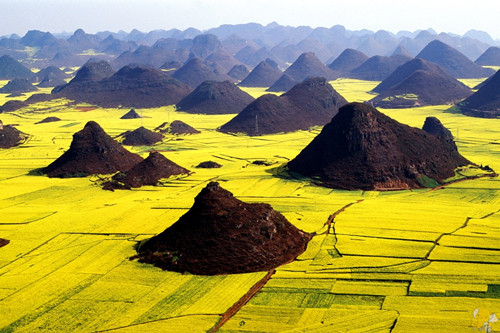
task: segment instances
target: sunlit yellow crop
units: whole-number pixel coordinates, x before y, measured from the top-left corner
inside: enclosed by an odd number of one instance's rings
[[[455,182],[438,189],[381,192],[341,191],[316,186],[305,179],[287,179],[277,175],[277,168],[296,156],[319,132],[320,128],[292,133],[253,137],[226,135],[215,130],[235,115],[194,115],[178,112],[172,106],[152,109],[136,109],[144,118],[128,120],[119,119],[128,109],[95,109],[84,113],[65,99],[30,106],[12,113],[0,114],[0,119],[31,136],[21,147],[0,150],[0,237],[11,241],[0,249],[0,332],[72,331],[151,332],[206,332],[216,325],[224,313],[265,276],[266,272],[212,277],[168,272],[130,259],[135,253],[134,244],[160,232],[172,224],[190,208],[196,195],[210,181],[215,180],[244,202],[268,202],[298,228],[315,234],[306,251],[296,261],[279,267],[262,289],[222,326],[220,332],[323,332],[346,331],[415,332],[472,332],[488,316],[500,313],[500,182],[498,176]],[[129,190],[103,191],[99,185],[104,175],[81,178],[51,179],[32,171],[46,166],[68,149],[74,132],[80,131],[88,120],[96,120],[111,137],[144,125],[148,129],[179,119],[203,132],[196,135],[169,136],[154,146],[125,147],[145,158],[150,150],[157,150],[176,163],[192,171],[191,176],[168,179],[160,186]],[[500,119],[472,118],[448,111],[449,105],[416,108],[380,110],[399,121],[420,128],[427,116],[436,116],[454,134],[459,151],[472,162],[500,171]],[[368,101],[377,82],[341,79],[331,83],[349,101]],[[196,169],[196,165],[209,159],[223,165],[218,169]],[[61,117],[59,122],[34,124],[48,116]],[[245,89],[255,97],[264,93],[264,89]],[[328,228],[325,224],[331,215],[340,211]],[[266,161],[269,166],[254,164],[254,161]],[[10,99],[0,94],[0,103]]]

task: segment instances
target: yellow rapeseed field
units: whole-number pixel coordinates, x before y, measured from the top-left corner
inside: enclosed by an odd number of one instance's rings
[[[194,115],[177,112],[173,106],[150,109],[136,109],[144,118],[128,120],[119,119],[128,109],[95,109],[85,113],[61,99],[30,106],[12,113],[0,114],[0,120],[30,135],[29,140],[19,147],[0,150],[0,237],[11,241],[0,249],[0,332],[70,331],[87,332],[207,332],[217,324],[229,309],[265,276],[267,272],[220,276],[198,276],[168,272],[130,259],[135,253],[134,244],[160,232],[172,224],[191,207],[194,197],[210,181],[215,180],[244,202],[268,202],[298,228],[315,233],[305,253],[293,262],[278,268],[267,283],[220,328],[219,332],[334,332],[338,331],[411,332],[471,332],[485,315],[500,314],[500,181],[498,177],[455,182],[436,190],[428,189],[383,192],[369,191],[339,191],[313,185],[306,179],[286,179],[278,174],[278,167],[294,157],[319,133],[320,129],[254,137],[226,135],[215,130],[234,115]],[[125,147],[145,158],[150,150],[157,150],[176,163],[192,171],[192,175],[168,179],[161,185],[130,190],[104,191],[99,185],[100,176],[80,178],[51,179],[32,171],[46,166],[68,149],[73,135],[90,120],[97,121],[111,137],[143,125],[150,130],[166,121],[182,120],[203,133],[195,135],[169,136],[154,146]],[[408,109],[381,110],[398,121],[421,128],[427,116],[437,116],[454,135],[460,152],[471,161],[500,171],[500,119],[472,118],[448,111],[449,105]],[[340,79],[331,83],[348,101],[367,101],[378,82]],[[197,164],[208,159],[223,165],[220,169],[195,169]],[[61,118],[59,122],[34,124],[49,115]],[[245,89],[255,97],[265,93],[265,88]],[[339,211],[329,230],[325,225],[329,217]],[[0,104],[11,98],[0,95]],[[262,160],[270,165],[252,164]]]

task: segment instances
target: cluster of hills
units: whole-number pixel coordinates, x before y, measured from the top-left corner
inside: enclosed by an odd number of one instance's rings
[[[329,28],[291,27],[277,25],[244,24],[240,25],[225,25],[202,32],[195,29],[162,31],[119,33],[103,32],[89,35],[80,29],[67,36],[32,30],[22,37],[14,35],[0,39],[0,78],[9,81],[0,91],[14,96],[36,90],[40,87],[54,87],[51,97],[63,97],[104,107],[155,107],[177,103],[179,110],[196,113],[239,113],[253,100],[230,84],[235,83],[243,87],[266,87],[269,92],[285,92],[306,79],[317,76],[332,80],[342,77],[383,82],[373,90],[378,95],[369,102],[374,106],[395,108],[441,104],[454,104],[470,96],[472,91],[456,79],[491,77],[494,70],[481,66],[500,66],[500,49],[495,41],[485,33],[472,31],[460,36],[426,30],[393,34],[386,31],[350,31],[339,25]],[[8,112],[26,105],[29,101],[11,101],[1,109]],[[70,72],[58,68],[77,65],[81,67],[70,82]],[[497,113],[469,112],[469,115],[491,116]],[[34,67],[44,68],[36,72],[29,69]]]
[[[10,80],[0,91],[4,93],[19,94],[43,87],[53,87],[51,94],[36,94],[25,100],[9,100],[0,111],[8,112],[30,104],[61,97],[104,107],[149,108],[175,104],[179,112],[210,114],[235,114],[231,120],[216,129],[223,133],[243,133],[250,136],[283,133],[323,126],[321,132],[297,156],[277,169],[281,177],[307,179],[315,184],[340,190],[396,190],[438,186],[454,175],[457,168],[473,164],[459,153],[451,133],[434,117],[428,117],[421,129],[401,124],[378,111],[375,107],[398,108],[431,105],[453,104],[466,115],[495,118],[500,112],[500,74],[483,65],[500,65],[494,41],[477,32],[461,37],[424,31],[394,35],[387,32],[349,31],[340,26],[314,29],[306,27],[295,28],[273,25],[265,26],[251,25],[220,26],[203,34],[195,30],[121,34],[87,34],[81,29],[65,39],[33,30],[20,39],[15,36],[1,39],[0,79]],[[243,202],[215,183],[209,183],[197,196],[191,209],[168,229],[137,246],[137,259],[165,269],[198,274],[224,274],[268,270],[292,260],[303,252],[312,235],[297,229],[269,205]],[[201,132],[182,122],[163,123],[151,131],[143,126],[111,138],[95,121],[89,121],[82,130],[74,133],[70,147],[61,156],[39,171],[49,177],[81,177],[100,174],[103,188],[110,191],[162,185],[162,181],[172,176],[187,177],[192,173],[153,149],[168,135],[187,135]],[[328,83],[340,77],[381,82],[372,90],[376,97],[365,103],[350,103]],[[0,122],[0,136],[6,149],[22,144],[30,136]],[[239,87],[264,87],[282,95],[264,94],[256,100]],[[490,77],[474,92],[458,79]],[[151,146],[150,155],[146,159],[123,146]],[[74,75],[55,66],[58,60],[66,66],[83,61]],[[121,119],[141,118],[140,114],[131,108]],[[221,168],[219,164],[207,160],[195,167]],[[35,64],[48,66],[36,72],[28,68]],[[61,120],[56,117],[47,117],[39,123]],[[23,57],[27,46],[35,55]]]
[[[264,26],[254,23],[235,25],[224,25],[204,31],[191,28],[182,31],[177,29],[165,30],[157,30],[146,33],[135,30],[128,33],[122,31],[115,33],[107,31],[91,34],[79,29],[72,34],[53,34],[36,30],[30,31],[21,37],[16,35],[0,38],[0,54],[8,54],[18,59],[60,66],[81,66],[88,58],[88,50],[113,60],[120,67],[132,62],[143,63],[140,59],[149,58],[150,64],[158,67],[167,63],[164,58],[183,63],[190,54],[205,58],[207,49],[205,45],[207,41],[212,51],[218,48],[222,49],[247,66],[253,67],[266,58],[271,58],[280,64],[293,62],[302,52],[314,52],[322,62],[330,63],[346,48],[356,49],[370,56],[378,55],[387,56],[402,48],[415,57],[431,40],[437,39],[457,49],[473,60],[477,59],[491,46],[499,45],[498,41],[493,40],[486,32],[470,31],[463,36],[447,33],[438,34],[431,29],[412,32],[402,30],[396,34],[382,30],[375,32],[367,30],[351,31],[340,25],[327,28],[323,27],[313,28],[306,26],[294,27],[281,25],[274,23]],[[25,51],[27,46],[36,52],[31,58]],[[213,36],[212,40],[200,40],[199,35]],[[484,64],[488,57],[484,56],[480,61]]]

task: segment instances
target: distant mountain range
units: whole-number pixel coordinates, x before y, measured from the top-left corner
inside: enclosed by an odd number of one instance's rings
[[[293,27],[272,23],[265,26],[255,23],[224,25],[203,31],[192,28],[182,30],[176,29],[142,32],[134,29],[128,33],[123,31],[115,32],[106,31],[90,34],[80,29],[71,34],[56,34],[34,30],[29,31],[22,37],[15,35],[0,37],[0,55],[9,55],[20,61],[29,67],[45,67],[49,65],[61,66],[64,61],[72,65],[82,65],[90,58],[99,58],[115,62],[115,70],[134,62],[158,67],[170,61],[183,63],[195,56],[203,59],[212,54],[225,57],[227,65],[234,66],[240,62],[252,68],[268,57],[283,68],[295,60],[304,52],[313,52],[324,63],[331,64],[346,48],[357,50],[369,57],[376,56],[389,56],[404,53],[415,57],[431,40],[438,40],[456,49],[473,61],[480,57],[491,46],[500,46],[500,41],[496,41],[485,32],[472,30],[461,36],[448,33],[437,33],[433,30],[401,31],[396,34],[382,30],[374,32],[369,30],[352,31],[339,24],[329,28],[322,27],[314,28],[306,26]]]

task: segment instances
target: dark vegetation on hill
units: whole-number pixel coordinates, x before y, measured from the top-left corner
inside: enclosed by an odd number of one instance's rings
[[[9,81],[6,85],[1,88],[0,89],[0,93],[21,93],[30,92],[38,90],[35,86],[33,86],[29,80],[24,78],[17,78]]]
[[[43,119],[38,122],[34,123],[36,124],[40,124],[54,122],[61,121],[61,119],[57,117],[51,116],[49,117],[47,117]]]
[[[37,86],[40,87],[53,87],[61,85],[66,84],[65,78],[66,79],[70,78],[70,75],[69,75],[57,67],[53,66],[48,67],[43,69],[35,74],[34,75],[34,81],[39,82]]]
[[[94,121],[89,121],[81,131],[75,133],[69,149],[53,162],[45,168],[42,171],[50,177],[74,177],[85,176],[95,174],[110,174],[119,171],[127,171],[135,165],[143,160],[141,157],[128,151],[112,138]]]
[[[472,91],[462,83],[457,80],[437,65],[418,58],[416,58],[399,67],[388,77],[377,86],[373,91],[381,93],[368,102],[378,107],[391,108],[401,108],[430,105],[453,104],[471,95]]]
[[[328,65],[329,68],[337,72],[342,76],[344,76],[349,73],[354,69],[358,67],[370,58],[362,52],[354,49],[348,48],[343,51],[332,63]]]
[[[148,145],[152,145],[162,140],[163,139],[163,135],[159,133],[154,132],[145,128],[142,126],[132,131],[127,131],[119,135],[123,138],[122,144],[127,145],[135,146]]]
[[[136,65],[138,66],[125,66],[111,76],[97,80],[86,78],[82,79],[79,71],[75,78],[66,85],[55,89],[53,92],[57,97],[65,97],[80,102],[84,102],[101,106],[102,107],[138,107],[143,108],[164,106],[174,104],[191,92],[191,88],[177,80],[170,77],[161,71],[151,67]],[[91,78],[100,77],[99,73],[95,73]]]
[[[194,168],[220,168],[223,166],[218,163],[213,161],[205,161],[200,163]]]
[[[352,78],[363,80],[376,81],[381,81],[388,77],[392,72],[412,58],[402,55],[398,55],[396,56],[374,56],[368,59],[359,66],[354,69],[348,74],[346,74],[347,77]]]
[[[162,134],[183,135],[197,134],[202,133],[198,130],[197,130],[191,126],[179,120],[175,120],[170,123],[166,122],[163,123],[155,129],[157,131]]]
[[[239,81],[244,79],[244,78],[248,76],[249,72],[248,68],[244,65],[240,64],[232,67],[227,74],[229,76],[235,80]]]
[[[15,59],[8,55],[4,55],[0,57],[0,80],[8,80],[16,78],[32,79],[33,74],[30,70]]]
[[[217,182],[210,182],[196,197],[193,206],[178,221],[161,233],[140,244],[137,248],[139,261],[152,264],[163,269],[203,275],[230,274],[270,270],[293,260],[305,250],[311,235],[298,229],[288,222],[284,216],[274,210],[270,205],[262,203],[245,203],[235,198],[232,193],[224,189]]]
[[[500,71],[497,71],[479,90],[458,104],[457,106],[460,111],[466,115],[478,117],[491,118],[500,117]]]
[[[121,171],[116,174],[108,181],[103,184],[103,188],[107,190],[136,188],[147,185],[156,186],[161,179],[165,179],[175,175],[188,174],[190,171],[180,166],[168,159],[159,152],[150,152],[149,156],[145,159],[126,171]]]
[[[217,73],[206,65],[200,58],[195,57],[191,59],[174,73],[173,77],[193,88],[205,81],[219,81],[232,80],[229,76],[225,74]]]
[[[292,78],[287,74],[282,74],[279,79],[270,86],[266,91],[273,92],[282,92],[287,91],[294,87],[297,84],[301,82],[296,80]]]
[[[135,109],[131,109],[131,110],[124,114],[120,119],[135,119],[142,118],[142,116],[137,113]]]
[[[5,102],[0,109],[0,112],[4,113],[5,112],[11,112],[27,106],[30,105],[24,101],[16,100],[10,100],[6,102]]]
[[[225,70],[219,73],[226,74],[238,61],[251,68],[267,58],[274,60],[284,69],[304,52],[314,52],[320,61],[330,63],[346,49],[355,49],[369,56],[380,55],[416,55],[431,41],[437,39],[456,49],[471,59],[476,59],[490,47],[499,45],[486,33],[469,32],[463,36],[444,33],[437,34],[432,29],[412,32],[403,31],[396,34],[381,30],[375,32],[367,30],[351,31],[340,25],[336,25],[330,28],[319,27],[313,28],[305,26],[295,27],[273,23],[268,25],[252,24],[223,25],[204,32],[191,28],[182,31],[177,29],[142,32],[135,29],[128,33],[122,31],[115,33],[108,31],[90,34],[78,28],[70,37],[60,35],[56,37],[49,32],[34,30],[29,31],[22,38],[18,36],[4,37],[0,39],[0,55],[9,55],[31,68],[43,68],[49,65],[62,66],[80,66],[90,59],[103,59],[111,61],[116,70],[132,63],[152,66],[158,68],[168,62],[184,63],[192,56],[198,57],[207,62],[210,68],[220,67]],[[327,76],[317,72],[315,75]]]
[[[428,133],[438,137],[443,141],[448,142],[451,144],[455,145],[454,140],[454,138],[450,130],[443,126],[439,119],[435,117],[429,116],[430,117],[426,117],[422,130],[423,130]]]
[[[500,47],[489,47],[480,57],[476,59],[475,63],[482,66],[500,66]]]
[[[283,73],[278,67],[277,63],[268,58],[257,65],[239,84],[240,86],[249,87],[269,87],[280,78]]]
[[[235,85],[228,81],[216,82],[218,81],[206,81],[201,84],[193,91],[179,102],[176,106],[179,111],[190,113],[207,114],[225,114],[238,113],[246,106],[255,99]]]
[[[300,55],[294,62],[291,66],[286,69],[284,73],[288,75],[293,79],[300,82],[310,77],[324,77],[329,81],[334,80],[339,77],[338,73],[334,71],[327,67],[324,63],[319,60],[313,52],[305,52]]]
[[[4,125],[0,120],[0,148],[11,148],[19,145],[26,141],[25,140],[30,136],[18,130],[12,125]]]
[[[5,245],[9,244],[10,241],[6,239],[0,238],[0,247],[7,246]]]
[[[38,94],[34,94],[32,95],[24,101],[16,100],[10,100],[5,103],[4,104],[0,109],[0,112],[10,112],[27,106],[31,104],[48,101],[54,98],[54,96],[50,94],[40,93]]]
[[[290,132],[298,130],[305,130],[313,126],[321,126],[329,122],[334,115],[338,112],[338,108],[347,103],[345,99],[335,91],[325,78],[310,78],[296,85],[286,93],[280,96],[269,94],[263,95],[250,104],[237,115],[227,123],[221,126],[219,130],[226,133],[244,133],[248,135],[258,135],[285,132]]]
[[[289,171],[313,178],[317,182],[327,187],[349,190],[373,190],[418,188],[437,184],[454,175],[454,169],[471,163],[459,154],[455,146],[437,136],[429,134],[425,131],[402,124],[386,116],[367,104],[351,103],[342,107],[330,123],[326,125],[318,136],[291,161],[287,165]]]

